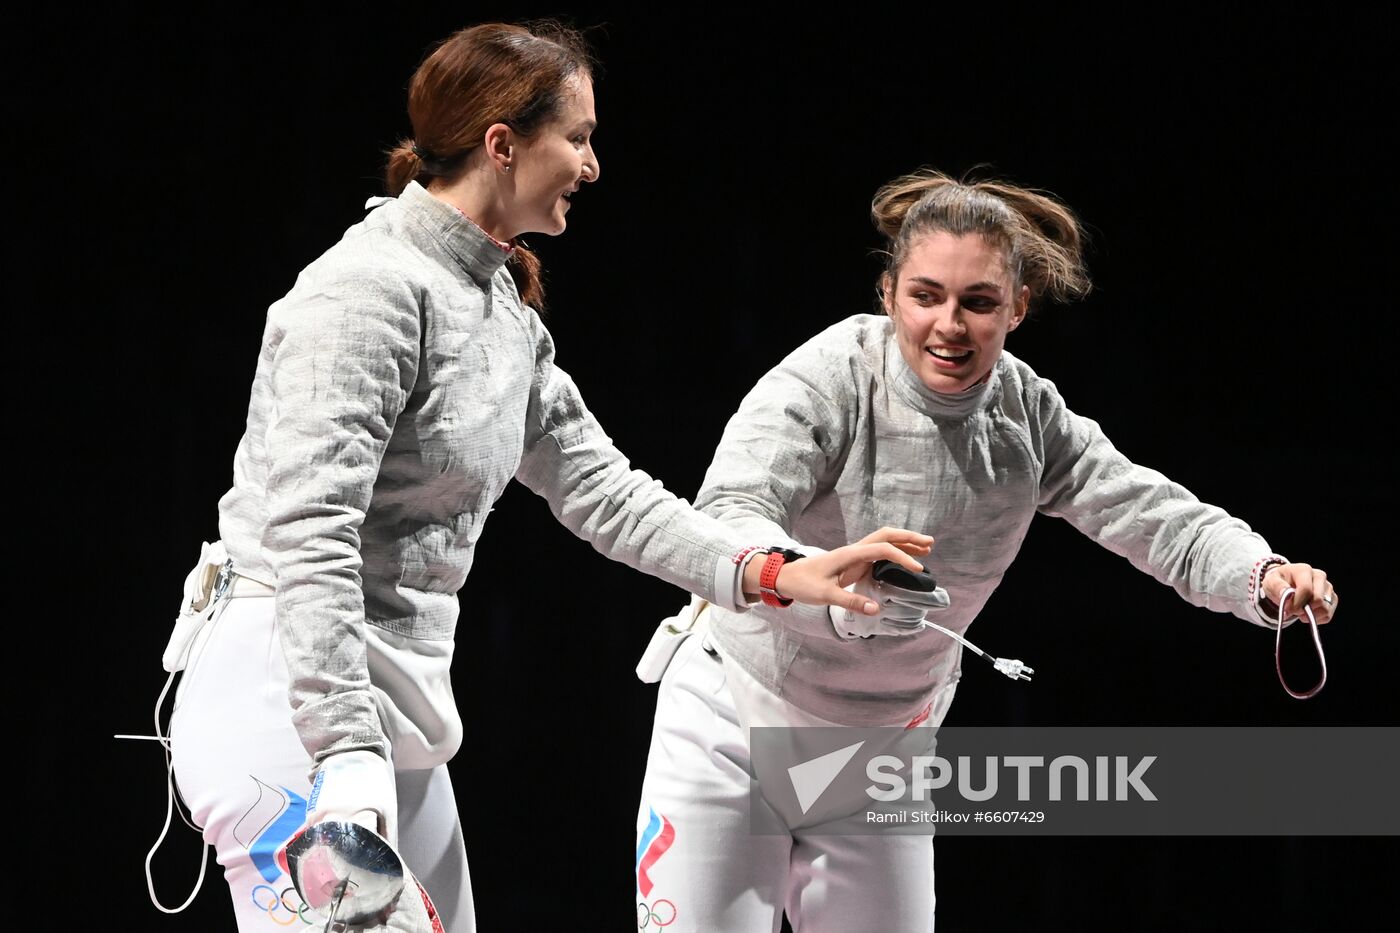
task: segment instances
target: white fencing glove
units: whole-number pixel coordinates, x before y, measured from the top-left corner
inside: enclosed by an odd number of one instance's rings
[[[370,751],[360,750],[333,755],[324,760],[316,774],[306,808],[306,825],[327,821],[354,822],[373,830],[397,849],[397,804],[396,787],[392,765],[382,757]]]
[[[928,591],[909,589],[878,581],[868,574],[852,586],[852,591],[877,603],[880,607],[879,614],[872,616],[854,613],[838,607],[830,607],[830,613],[835,631],[840,638],[847,639],[877,635],[912,635],[922,630],[924,617],[928,612],[946,610],[950,604],[948,593],[940,586]]]

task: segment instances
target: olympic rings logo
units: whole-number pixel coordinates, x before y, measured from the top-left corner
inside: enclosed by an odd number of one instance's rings
[[[261,910],[265,911],[272,922],[282,926],[289,926],[299,919],[306,925],[312,925],[317,921],[307,918],[306,914],[309,908],[295,893],[295,888],[290,886],[284,889],[280,894],[273,888],[265,884],[257,884],[252,890],[251,896],[254,904]],[[299,902],[299,906],[295,907],[287,900],[290,894]],[[279,915],[279,911],[286,911],[288,919],[282,920]],[[263,896],[258,895],[260,891],[265,892]]]
[[[677,917],[677,909],[673,902],[666,899],[659,899],[650,905],[640,901],[637,906],[637,928],[642,931],[652,925],[658,929],[666,927],[674,923]]]

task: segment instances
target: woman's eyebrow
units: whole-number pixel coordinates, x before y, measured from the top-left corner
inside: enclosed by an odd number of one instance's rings
[[[913,275],[906,280],[912,284],[918,284],[928,287],[943,289],[947,288],[940,282],[927,276]],[[998,284],[990,281],[981,281],[963,288],[964,292],[988,290],[989,291],[1000,292],[1001,288]]]

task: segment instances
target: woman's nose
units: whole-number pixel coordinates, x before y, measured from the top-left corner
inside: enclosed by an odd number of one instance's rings
[[[960,308],[954,301],[950,301],[937,309],[933,328],[935,335],[949,338],[962,337],[966,332],[966,328]]]

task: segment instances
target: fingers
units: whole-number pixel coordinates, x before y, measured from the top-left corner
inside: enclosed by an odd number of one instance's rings
[[[1338,598],[1335,589],[1327,578],[1326,572],[1312,567],[1311,572],[1311,589],[1313,597],[1307,605],[1311,608],[1315,619],[1318,624],[1324,624],[1330,621],[1336,611]],[[1298,612],[1302,611],[1302,603],[1299,603]]]
[[[924,570],[924,566],[910,555],[926,555],[931,551],[934,539],[930,536],[907,530],[887,527],[874,532],[855,544],[844,546],[812,560],[830,558],[836,561],[834,572],[841,586],[849,586],[868,574],[872,563],[878,560],[890,560],[912,571],[920,572]]]
[[[1339,598],[1325,571],[1301,563],[1279,565],[1266,574],[1263,584],[1266,596],[1276,604],[1281,604],[1283,593],[1291,587],[1294,591],[1289,596],[1287,605],[1283,607],[1287,617],[1302,617],[1305,607],[1310,608],[1316,621],[1320,624],[1328,623],[1335,614]]]
[[[858,582],[869,580],[871,573],[871,564],[862,561],[858,561],[841,568],[838,578],[838,586],[847,587]]]
[[[1339,597],[1335,589],[1329,585],[1328,592],[1323,595],[1321,599],[1325,606],[1324,613],[1326,618],[1318,617],[1319,623],[1325,623],[1330,621],[1336,614],[1339,603]]]
[[[873,616],[879,614],[880,608],[877,603],[861,595],[836,587],[831,587],[823,601],[861,615]]]
[[[874,562],[883,559],[890,560],[914,571],[923,571],[923,565],[891,543],[859,543],[842,547],[830,552],[787,566],[796,567],[810,562],[810,566],[820,566],[834,577],[840,578],[843,585],[848,585],[865,576]]]
[[[887,543],[894,545],[906,553],[924,555],[930,552],[934,543],[934,537],[902,528],[884,527],[861,539],[860,544]]]
[[[891,543],[864,543],[849,545],[812,559],[813,561],[830,560],[835,565],[827,565],[841,587],[848,586],[865,578],[870,574],[872,564],[880,559],[889,560],[916,572],[924,572],[923,565]]]
[[[846,591],[842,588],[856,583],[869,574],[871,564],[879,560],[889,560],[917,573],[924,570],[923,566],[896,544],[889,541],[869,541],[850,545],[800,561],[784,565],[779,574],[777,590],[784,595],[805,603],[837,606],[866,615],[878,614],[880,606],[863,595]],[[918,547],[931,546],[932,539],[928,536],[897,529],[883,529],[875,534],[895,536],[905,543]]]
[[[854,545],[860,558],[870,563],[883,559],[890,560],[903,566],[912,571],[921,572],[925,569],[921,563],[891,543],[875,543]],[[858,550],[869,547],[869,551]]]
[[[868,562],[846,552],[852,552],[855,546],[848,547],[784,565],[776,582],[776,588],[780,594],[806,604],[835,606],[865,615],[878,614],[879,606],[864,595],[846,590],[843,586],[848,584],[844,579],[848,572],[854,571],[856,579],[868,569]]]

